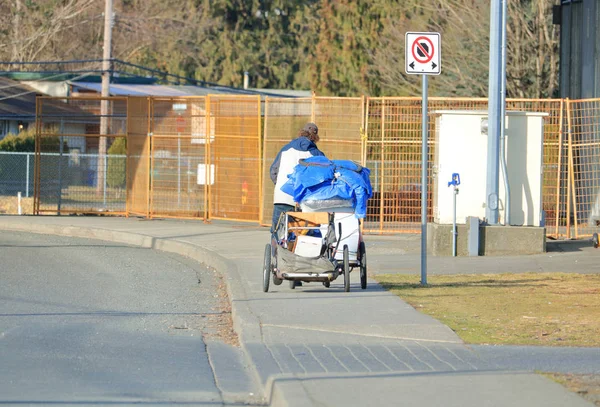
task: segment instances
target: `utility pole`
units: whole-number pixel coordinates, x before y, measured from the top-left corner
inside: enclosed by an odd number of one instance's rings
[[[105,14],[103,55],[102,70],[102,80],[101,95],[103,99],[101,103],[100,132],[98,158],[97,189],[97,194],[104,194],[106,186],[106,169],[105,167],[106,163],[105,156],[107,152],[107,141],[106,136],[108,133],[108,124],[109,102],[103,98],[110,96],[110,80],[111,58],[112,29],[113,23],[113,0],[105,0]]]
[[[21,38],[21,15],[22,11],[21,6],[21,0],[16,0],[15,6],[14,21],[13,27],[14,31],[13,45],[12,58],[13,61],[23,62],[21,58],[20,47],[22,47]],[[19,71],[22,68],[19,66]]]
[[[505,75],[505,70],[503,66],[502,49],[502,37],[504,17],[504,3],[500,0],[491,0],[490,19],[490,41],[489,64],[488,111],[488,137],[487,160],[486,189],[486,219],[489,224],[494,225],[498,224],[499,214],[499,158],[500,136],[504,120],[502,113],[504,109],[503,105],[505,101],[503,96]]]

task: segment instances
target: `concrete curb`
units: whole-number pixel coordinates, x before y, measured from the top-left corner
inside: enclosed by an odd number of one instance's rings
[[[332,375],[328,373],[304,375],[300,374],[287,374],[275,375],[270,378],[267,387],[273,407],[360,405],[378,405],[380,401],[373,397],[373,392],[362,394],[364,388],[376,389],[393,395],[393,401],[387,400],[390,405],[464,406],[499,406],[532,407],[593,406],[590,402],[560,385],[545,377],[528,371],[483,371],[435,372],[390,372],[384,373],[338,374]],[[472,387],[483,387],[490,391],[471,392]],[[505,400],[494,399],[494,395],[506,394]],[[550,399],[543,395],[543,391],[551,393]],[[332,393],[338,394],[332,399],[326,396]]]
[[[125,244],[183,255],[213,268],[223,275],[226,284],[226,288],[231,304],[234,329],[240,338],[240,344],[244,352],[247,364],[252,372],[251,376],[259,386],[264,396],[266,392],[261,380],[261,376],[250,358],[250,353],[246,347],[246,343],[257,342],[262,342],[262,334],[258,317],[252,313],[246,303],[247,295],[236,263],[211,250],[188,243],[153,237],[137,233],[125,232],[89,227],[45,225],[0,225],[2,230],[83,238],[95,239]]]

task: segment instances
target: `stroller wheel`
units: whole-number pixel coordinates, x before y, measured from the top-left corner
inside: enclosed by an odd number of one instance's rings
[[[344,271],[343,269],[344,277],[344,291],[349,293],[350,289],[350,276],[349,255],[349,250],[347,245],[344,245],[343,252],[343,259]]]
[[[269,286],[270,276],[272,272],[271,255],[271,245],[267,244],[265,247],[264,259],[263,270],[263,291],[268,293]]]
[[[362,241],[359,245],[360,267],[360,273],[361,289],[366,289],[367,287],[367,259],[365,245]]]

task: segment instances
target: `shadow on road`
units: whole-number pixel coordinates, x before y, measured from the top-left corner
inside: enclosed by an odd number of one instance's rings
[[[584,249],[594,249],[593,244],[591,240],[579,240],[553,241],[549,240],[546,244],[546,248],[547,252],[580,252]]]

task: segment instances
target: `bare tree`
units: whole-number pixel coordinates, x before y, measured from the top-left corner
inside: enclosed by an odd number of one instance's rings
[[[0,31],[0,59],[18,62],[101,59],[102,55],[104,0],[40,0],[33,2],[22,0],[7,0],[0,3],[0,27],[8,28]],[[199,0],[116,0],[114,5],[115,23],[113,29],[113,57],[134,62],[147,63],[154,66],[163,66],[171,72],[177,72],[182,60],[207,58],[197,52],[199,44],[206,40],[206,31],[212,23]]]
[[[508,2],[507,47],[507,94],[512,97],[527,97],[544,98],[556,96],[558,89],[558,59],[559,33],[557,28],[552,23],[552,8],[553,2],[549,0],[521,0]]]
[[[71,31],[75,27],[85,24],[88,16],[93,10],[97,9],[98,2],[94,0],[69,0],[63,1],[51,0],[36,2],[25,2],[21,0],[12,0],[4,3],[0,11],[3,15],[1,24],[11,29],[0,32],[0,55],[5,59],[10,59],[17,62],[34,61],[43,58],[56,59],[52,52],[58,43],[68,44]]]
[[[409,1],[397,6],[386,26],[380,47],[374,51],[375,69],[383,84],[383,94],[419,94],[421,82],[404,74],[404,32],[409,31],[436,31],[442,33],[442,74],[429,82],[432,94],[441,96],[487,97],[489,54],[489,21],[490,15],[489,2],[485,0],[437,0],[427,5],[416,6]],[[508,5],[507,44],[507,97],[550,97],[556,92],[558,84],[558,33],[551,20],[551,0],[509,0]]]
[[[150,49],[158,53],[165,52],[165,57],[169,55],[174,56],[172,52],[177,49],[181,55],[192,56],[196,43],[206,39],[202,34],[213,24],[206,15],[205,10],[197,1],[189,0],[184,2],[175,0],[155,1],[138,1],[121,1],[117,16],[114,35],[115,41],[115,48],[114,53],[116,57],[129,60],[136,60],[145,50]]]
[[[374,53],[375,66],[383,84],[385,94],[407,95],[420,93],[420,81],[414,76],[404,74],[405,58],[404,34],[408,31],[432,31],[442,33],[442,75],[430,79],[430,87],[432,94],[439,96],[482,96],[487,90],[488,58],[488,32],[489,6],[485,0],[438,0],[431,3],[422,3],[406,8],[406,3],[399,5],[390,17],[385,29],[380,46]]]

